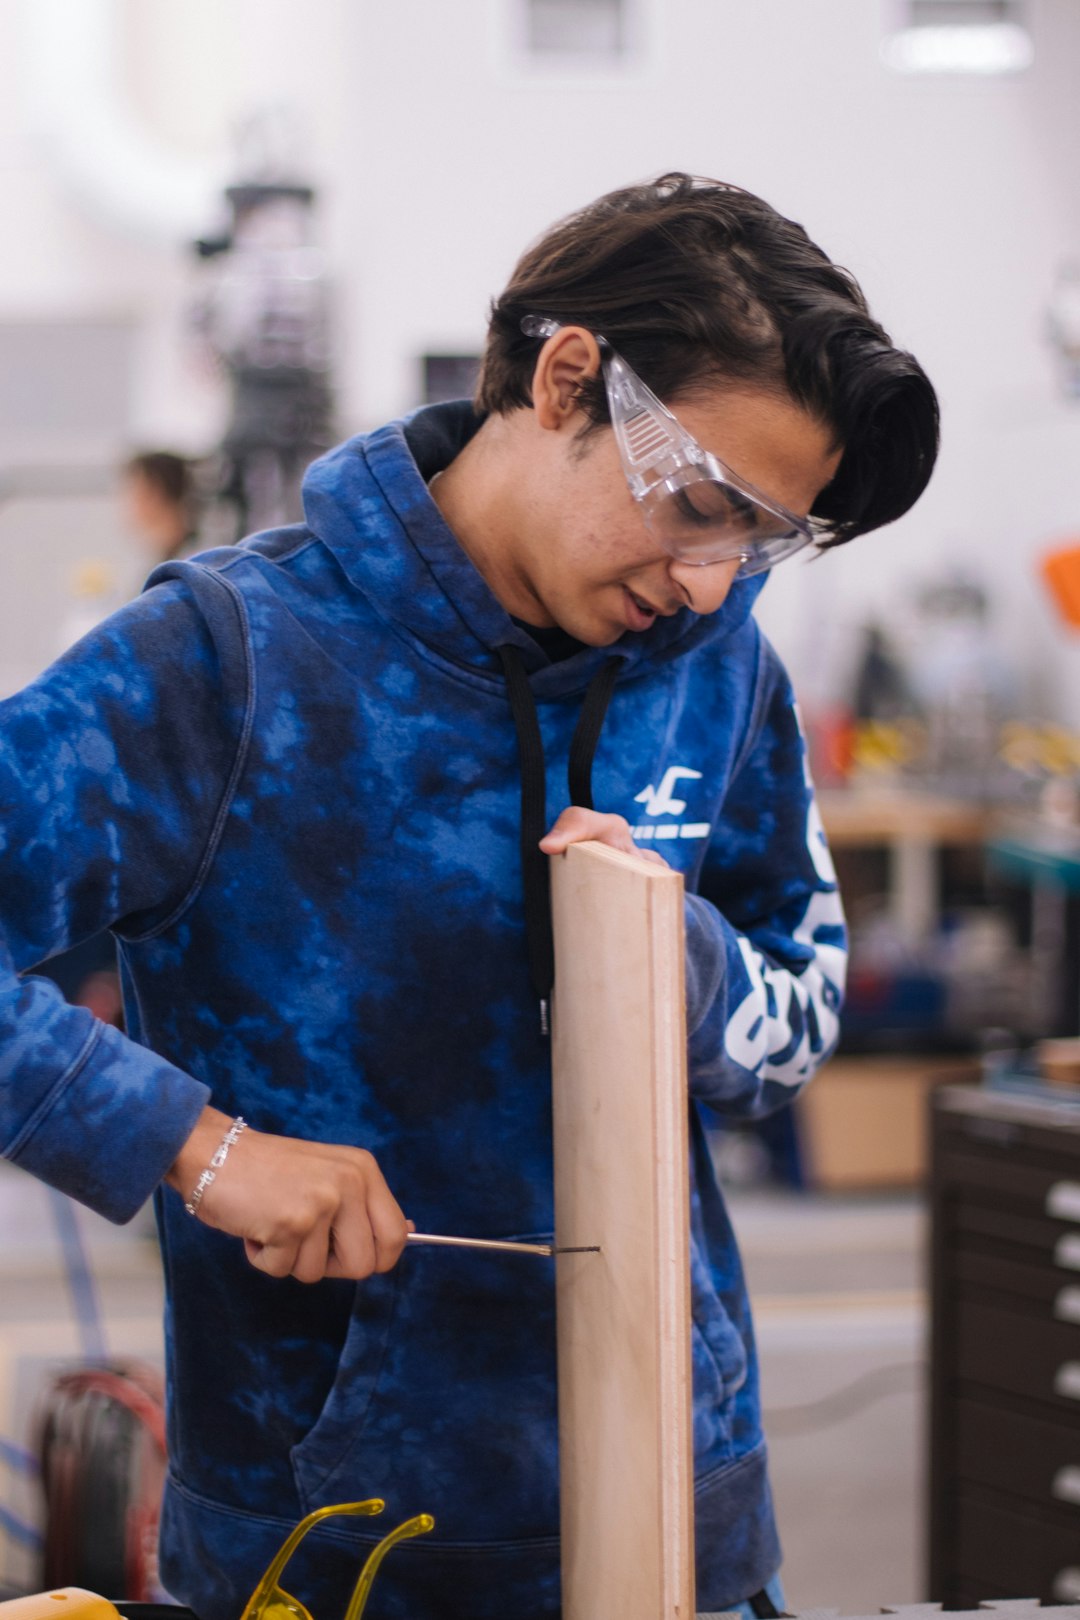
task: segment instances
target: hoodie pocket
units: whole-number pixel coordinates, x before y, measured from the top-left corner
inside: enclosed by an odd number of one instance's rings
[[[695,1243],[691,1243],[691,1259],[693,1418],[695,1467],[698,1474],[734,1456],[731,1417],[732,1400],[747,1377],[747,1350],[741,1335],[726,1310]]]
[[[393,1274],[358,1286],[357,1304],[333,1387],[315,1426],[291,1452],[294,1476],[304,1508],[378,1495],[387,1501],[386,1523],[422,1512],[433,1513],[437,1526],[434,1539],[477,1543],[555,1536],[558,1530],[554,1302],[554,1268],[550,1261],[534,1256],[480,1255],[470,1251],[408,1249]]]
[[[377,1386],[395,1313],[401,1270],[400,1266],[388,1275],[373,1277],[357,1285],[355,1300],[334,1380],[318,1418],[309,1432],[290,1452],[293,1474],[305,1511],[321,1503],[320,1486],[353,1443]],[[378,1494],[374,1486],[360,1492],[360,1498]]]

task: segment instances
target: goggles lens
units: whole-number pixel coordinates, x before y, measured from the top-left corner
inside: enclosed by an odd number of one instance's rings
[[[771,567],[805,547],[813,537],[808,527],[795,524],[787,514],[773,511],[727,477],[719,466],[706,470],[706,465],[676,468],[637,495],[650,530],[671,554],[684,561],[699,565],[741,559],[736,577],[748,577]]]
[[[677,558],[700,566],[739,558],[738,577],[746,577],[770,568],[813,541],[811,523],[774,504],[699,444],[606,340],[601,340],[605,384],[615,436],[630,490],[642,507],[649,526],[666,549]]]

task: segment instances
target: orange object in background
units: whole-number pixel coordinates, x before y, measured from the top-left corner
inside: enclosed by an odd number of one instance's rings
[[[1041,562],[1041,571],[1064,621],[1072,627],[1080,629],[1080,538],[1076,542],[1047,554]]]
[[[69,1586],[28,1596],[0,1602],[0,1620],[120,1620],[119,1613],[110,1601],[87,1590],[73,1586]]]

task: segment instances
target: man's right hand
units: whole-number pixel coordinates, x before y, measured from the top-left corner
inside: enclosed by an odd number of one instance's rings
[[[308,1284],[327,1278],[361,1279],[393,1269],[414,1223],[407,1221],[370,1153],[362,1149],[318,1143],[247,1130],[239,1137],[198,1203],[198,1218],[211,1226],[242,1239],[250,1264],[274,1277],[292,1276]],[[208,1106],[164,1179],[187,1200],[232,1123],[230,1117]]]

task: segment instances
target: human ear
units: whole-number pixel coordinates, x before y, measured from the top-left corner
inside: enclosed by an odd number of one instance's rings
[[[562,327],[545,342],[537,361],[532,384],[532,399],[538,425],[545,430],[558,431],[570,423],[580,410],[578,398],[582,385],[597,372],[600,366],[600,352],[595,337],[585,328],[574,326]]]

